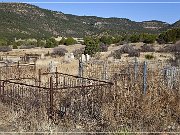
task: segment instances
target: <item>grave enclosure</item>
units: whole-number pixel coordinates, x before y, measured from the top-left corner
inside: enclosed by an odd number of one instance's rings
[[[59,124],[64,119],[68,119],[81,123],[83,119],[96,119],[96,117],[103,119],[103,117],[101,114],[101,109],[103,102],[109,102],[106,100],[107,94],[108,96],[113,85],[111,82],[103,81],[75,76],[67,74],[59,73],[56,68],[55,70],[38,70],[35,64],[26,64],[26,65],[17,63],[18,65],[5,66],[0,68],[1,72],[0,89],[0,98],[3,103],[13,109],[17,111],[24,110],[28,112],[32,111],[36,112],[37,117],[46,117],[42,114],[42,110],[51,121],[55,124]]]
[[[79,75],[84,77],[100,79],[101,80],[110,81],[114,83],[113,94],[113,99],[108,108],[104,109],[109,111],[108,116],[108,120],[115,124],[113,131],[128,129],[128,131],[137,132],[151,132],[176,131],[180,131],[180,123],[177,121],[180,117],[179,113],[180,107],[180,101],[178,97],[180,96],[180,68],[171,66],[170,63],[165,62],[153,61],[140,62],[136,59],[130,62],[125,62],[117,61],[119,62],[105,61],[91,61],[84,63],[80,61],[79,66]],[[168,123],[175,123],[173,128],[167,128]],[[176,116],[172,118],[173,115],[177,115]],[[162,113],[164,115],[162,118]],[[108,97],[111,98],[111,96]]]
[[[17,111],[24,110],[28,112],[34,111],[37,118],[42,117],[48,117],[54,124],[65,123],[65,121],[72,122],[75,124],[79,124],[85,127],[91,127],[94,123],[94,127],[90,129],[85,129],[88,131],[117,131],[127,129],[130,131],[136,132],[179,131],[178,124],[180,105],[179,94],[180,96],[180,71],[178,67],[173,67],[167,63],[161,63],[156,61],[140,62],[136,59],[132,62],[117,62],[97,61],[79,62],[79,76],[70,75],[58,72],[57,68],[51,66],[52,69],[43,70],[37,68],[35,64],[21,64],[21,63],[9,66],[0,67],[1,76],[0,85],[0,96],[1,102]],[[175,123],[175,129],[166,129],[164,125],[172,122]]]

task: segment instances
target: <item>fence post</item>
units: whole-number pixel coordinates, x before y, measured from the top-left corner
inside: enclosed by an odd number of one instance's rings
[[[107,80],[107,62],[104,62],[103,67],[103,74],[102,78],[103,80]]]
[[[20,65],[18,60],[18,66],[17,64],[18,68],[18,73],[19,71],[18,75],[18,79],[22,78],[21,77],[20,74],[21,76]]]
[[[116,72],[114,75],[114,82],[115,86],[117,86],[117,82],[118,74]]]
[[[135,57],[134,70],[134,76],[135,82],[137,78],[138,66],[137,57]]]
[[[36,72],[36,60],[34,63],[34,69]]]
[[[5,72],[6,76],[6,77],[3,79],[8,80],[8,64],[6,62],[6,72],[5,70],[6,74]]]
[[[0,66],[0,81],[2,78],[2,68]]]
[[[50,92],[49,90],[50,94],[49,92],[50,96],[49,94],[50,98],[50,116],[49,116],[52,120],[53,114],[53,80],[51,79],[53,79],[51,75],[50,80]]]
[[[58,75],[57,66],[56,69],[55,75],[56,81],[56,89],[58,86]]]
[[[145,60],[144,62],[143,75],[143,88],[144,94],[146,94],[147,84],[147,62]]]
[[[174,88],[176,80],[175,77],[176,79],[176,67],[171,67],[171,89]]]
[[[1,85],[2,81],[0,79],[0,98],[1,96],[2,91],[1,93],[1,88],[2,86]]]
[[[38,74],[38,81],[39,85],[38,83],[39,87],[41,84],[41,69],[39,69]]]
[[[83,77],[83,63],[81,58],[79,61],[79,76],[82,77]]]
[[[2,100],[4,99],[5,90],[4,92],[5,85],[5,82],[4,81],[0,81],[0,96]],[[1,96],[2,96],[3,97],[1,97]]]

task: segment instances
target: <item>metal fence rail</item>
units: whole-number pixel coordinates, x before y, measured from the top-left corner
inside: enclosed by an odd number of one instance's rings
[[[33,78],[35,78],[36,70],[36,64],[22,64],[18,63],[16,64],[10,65],[6,64],[5,66],[0,67],[0,80],[9,80],[18,79],[16,80],[20,79]]]
[[[180,92],[180,69],[177,67],[173,67],[168,65],[155,62],[145,62],[141,63],[136,60],[133,62],[120,63],[96,62],[83,64],[80,70],[80,76],[76,76],[62,73],[58,73],[57,69],[53,72],[38,70],[37,74],[33,74],[35,79],[12,79],[0,80],[0,97],[1,101],[16,110],[22,109],[26,111],[37,112],[36,114],[38,117],[49,117],[55,124],[64,123],[79,124],[87,128],[86,131],[123,131],[124,129],[135,132],[175,131],[179,131],[178,126],[180,116],[179,114],[180,102],[179,98]],[[174,123],[175,129],[167,129],[169,123]]]
[[[27,111],[36,110],[47,110],[47,116],[52,119],[55,123],[59,123],[63,119],[69,119],[74,120],[77,122],[81,122],[81,119],[86,119],[92,117],[95,115],[99,118],[102,117],[101,111],[102,103],[107,101],[104,100],[111,92],[111,88],[113,84],[111,82],[101,81],[94,79],[85,78],[77,76],[70,75],[57,72],[53,73],[43,73],[39,72],[39,76],[37,77],[41,80],[35,79],[32,84],[23,83],[12,80],[0,80],[0,96],[2,102],[8,105],[16,110],[23,109]]]

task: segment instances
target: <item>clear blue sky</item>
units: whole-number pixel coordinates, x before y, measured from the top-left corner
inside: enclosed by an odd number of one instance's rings
[[[172,0],[120,0],[37,0],[4,0],[1,2],[32,2],[31,4],[39,6],[39,7],[48,9],[56,11],[60,11],[64,13],[72,14],[77,15],[84,15],[89,16],[89,15],[93,16],[106,17],[110,17],[127,18],[134,21],[156,20],[164,21],[169,23],[173,23],[178,20],[180,20],[180,5],[180,0],[173,0],[173,2],[179,2],[179,3],[161,3],[141,4],[143,3],[120,4],[114,3],[116,4],[104,4],[101,3],[97,4],[92,3],[90,4],[76,4],[72,3],[70,4],[65,3],[67,4],[47,3],[32,3],[35,2],[98,2],[128,2],[172,2]]]

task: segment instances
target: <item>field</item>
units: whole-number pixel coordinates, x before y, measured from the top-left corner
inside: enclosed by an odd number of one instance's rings
[[[1,74],[0,89],[1,100],[0,105],[0,131],[7,132],[47,132],[50,134],[55,134],[52,132],[73,132],[75,134],[79,132],[97,132],[107,134],[114,131],[114,134],[121,134],[125,133],[140,134],[159,132],[161,134],[170,134],[170,132],[180,132],[180,71],[179,67],[171,66],[168,60],[174,56],[170,53],[142,52],[138,58],[130,57],[125,54],[122,55],[121,60],[113,59],[109,56],[113,51],[119,49],[119,46],[111,45],[106,52],[99,53],[88,62],[79,62],[78,58],[67,62],[64,57],[52,57],[48,55],[39,59],[35,62],[21,63],[21,62],[3,66],[0,67]],[[36,49],[27,49],[21,50],[15,49],[7,54],[3,53],[0,54],[4,59],[11,56],[18,57],[28,54],[46,54],[51,53],[53,49],[38,48]],[[68,47],[60,46],[65,48],[70,52],[85,47],[82,45],[73,45]],[[145,54],[153,54],[154,58],[150,60],[145,59]],[[139,48],[142,43],[137,43],[134,48]],[[158,49],[160,46],[154,44],[154,48]]]

